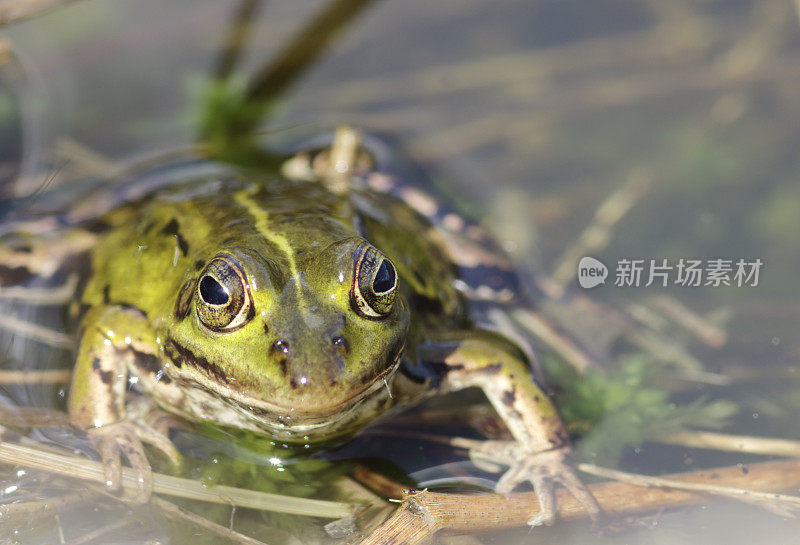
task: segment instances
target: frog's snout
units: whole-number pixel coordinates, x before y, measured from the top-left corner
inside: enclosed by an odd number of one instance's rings
[[[331,345],[344,357],[349,351],[349,343],[342,335],[333,335],[330,339]],[[291,352],[291,347],[289,341],[286,339],[281,338],[274,342],[270,350],[273,353],[281,353],[287,356],[289,356]]]
[[[271,345],[268,351],[271,362],[278,367],[281,373],[288,381],[292,389],[312,389],[336,384],[345,378],[350,344],[341,332],[321,327],[321,331],[303,330],[294,330],[294,334],[280,335]]]

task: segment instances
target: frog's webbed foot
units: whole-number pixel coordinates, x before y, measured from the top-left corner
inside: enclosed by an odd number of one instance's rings
[[[152,493],[152,469],[144,450],[143,443],[150,444],[167,456],[174,465],[180,465],[180,455],[169,439],[145,424],[137,422],[123,421],[88,430],[87,434],[93,443],[103,462],[105,470],[106,487],[112,491],[120,490],[122,482],[122,456],[128,460],[138,479],[138,491],[133,500],[138,503],[147,503]]]
[[[502,494],[508,494],[525,481],[531,483],[540,502],[541,510],[527,522],[530,526],[549,525],[554,522],[556,513],[555,484],[560,482],[584,507],[593,521],[597,521],[601,514],[601,510],[595,498],[578,476],[570,460],[570,447],[566,446],[546,451],[532,452],[522,449],[516,441],[483,441],[469,449],[470,459],[480,468],[491,471],[498,464],[506,465],[510,468],[504,473],[495,486],[495,491]]]

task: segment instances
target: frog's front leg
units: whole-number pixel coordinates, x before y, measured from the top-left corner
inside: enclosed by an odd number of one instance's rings
[[[75,426],[86,430],[104,464],[107,488],[118,491],[121,484],[121,456],[127,458],[139,479],[138,501],[147,501],[152,491],[152,473],[142,443],[149,443],[163,452],[175,463],[180,459],[177,451],[168,439],[141,421],[127,418],[125,402],[128,382],[128,369],[138,356],[157,354],[157,344],[142,312],[117,306],[104,306],[90,309],[81,321],[80,338],[68,403],[70,421]]]
[[[496,485],[496,491],[504,494],[509,493],[520,484],[527,481],[531,483],[540,501],[541,511],[528,522],[532,525],[552,524],[556,512],[554,483],[560,482],[582,503],[594,520],[599,517],[600,507],[591,493],[581,481],[569,459],[571,450],[568,437],[555,407],[534,380],[521,353],[503,340],[493,335],[464,332],[430,340],[420,347],[418,354],[422,360],[441,365],[444,373],[439,388],[444,392],[479,386],[505,423],[516,441],[487,441],[470,451],[471,458],[477,462],[489,460],[506,464],[509,468]]]

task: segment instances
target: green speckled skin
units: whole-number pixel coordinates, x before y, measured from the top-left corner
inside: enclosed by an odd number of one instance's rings
[[[107,329],[114,344],[124,348],[124,338],[148,328],[167,377],[185,388],[191,383],[225,397],[275,411],[290,423],[338,416],[368,388],[390,377],[408,340],[410,324],[409,302],[425,295],[428,307],[441,310],[420,320],[451,328],[460,321],[460,301],[450,282],[453,272],[424,233],[428,223],[399,201],[370,193],[336,196],[317,183],[273,179],[254,184],[229,179],[229,192],[173,201],[168,195],[114,212],[106,219],[113,227],[93,252],[91,275],[80,301],[94,310],[83,318],[82,329]],[[177,298],[184,284],[195,285],[206,264],[218,253],[232,253],[245,268],[255,316],[234,332],[217,333],[203,326],[192,303],[186,316],[176,316]],[[356,249],[367,239],[391,258],[398,271],[400,295],[390,315],[379,320],[363,317],[352,309],[351,293]],[[76,425],[91,426],[121,417],[112,410],[105,416],[82,382],[75,380],[70,407]],[[116,321],[113,329],[96,323],[97,308],[136,308],[145,318],[128,319],[130,331]],[[169,343],[175,343],[198,359],[213,363],[216,373],[189,365],[177,370],[169,357]],[[96,354],[88,348],[84,332],[77,372],[87,375]],[[273,428],[274,417],[255,428],[294,437],[290,426]],[[330,343],[335,335],[347,341],[346,355]],[[188,416],[215,419],[213,407]],[[369,207],[370,217],[357,212],[351,199]],[[288,355],[272,348],[279,339],[289,344]],[[319,430],[325,440],[340,431],[332,426]],[[315,434],[302,427],[299,437]],[[168,407],[185,415],[186,407]],[[149,346],[133,348],[149,354]],[[147,376],[140,382],[147,390]]]
[[[393,407],[402,407],[434,393],[479,386],[507,424],[516,442],[507,463],[513,467],[498,486],[506,490],[527,479],[550,498],[551,481],[566,473],[571,491],[596,508],[565,461],[569,443],[555,409],[531,376],[523,353],[503,337],[475,328],[467,298],[458,289],[458,272],[445,238],[425,216],[398,198],[361,186],[345,191],[330,191],[323,182],[262,178],[235,172],[208,191],[190,191],[209,180],[197,180],[113,211],[102,220],[109,228],[92,252],[91,269],[79,297],[81,311],[79,348],[68,407],[74,425],[102,431],[127,420],[124,393],[131,383],[166,410],[195,421],[206,421],[253,430],[288,442],[319,443],[351,434]],[[237,312],[228,316],[213,303],[216,296]],[[208,277],[228,290],[215,296]],[[541,462],[531,461],[542,453],[559,453]]]

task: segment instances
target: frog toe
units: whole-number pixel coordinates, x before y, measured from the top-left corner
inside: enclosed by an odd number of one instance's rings
[[[135,425],[135,432],[138,439],[142,442],[150,445],[158,450],[168,458],[174,468],[180,468],[182,464],[182,457],[177,449],[169,438],[165,434],[153,427],[143,422],[140,422]]]
[[[120,452],[115,438],[107,436],[97,437],[100,434],[92,433],[98,430],[91,430],[89,434],[95,444],[95,449],[101,457],[104,469],[105,485],[108,490],[114,492],[118,491],[121,486],[121,459]]]
[[[136,475],[138,483],[137,492],[132,501],[138,503],[145,503],[149,500],[152,493],[152,470],[145,453],[142,443],[137,434],[135,427],[126,422],[122,422],[88,430],[88,435],[95,445],[96,450],[102,458],[105,472],[106,486],[110,491],[118,492],[122,485],[122,468],[121,460],[123,456],[127,459]]]
[[[527,481],[532,484],[540,504],[540,511],[527,522],[530,526],[551,525],[555,520],[557,510],[555,490],[555,483],[561,483],[584,507],[593,521],[598,521],[601,510],[595,498],[577,475],[569,460],[569,448],[562,448],[543,452],[524,454],[515,461],[497,483],[495,490],[499,493],[508,494],[520,484]]]
[[[540,504],[540,511],[528,520],[527,524],[533,527],[544,525],[552,525],[555,521],[557,508],[556,504],[555,489],[553,480],[547,477],[540,475],[533,475],[529,479],[533,486]]]
[[[567,466],[565,471],[561,471],[556,478],[579,502],[587,511],[592,521],[595,523],[599,521],[602,515],[602,510],[593,494],[577,475],[573,466]]]

